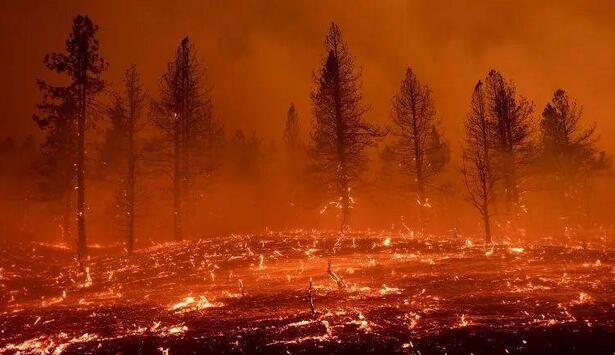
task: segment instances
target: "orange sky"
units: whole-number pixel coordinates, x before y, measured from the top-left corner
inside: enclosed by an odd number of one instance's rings
[[[41,59],[45,53],[61,49],[75,14],[88,14],[100,27],[101,52],[111,65],[105,79],[119,84],[122,71],[131,63],[137,64],[149,92],[156,95],[158,79],[182,37],[190,34],[209,72],[216,114],[230,128],[254,129],[265,138],[279,137],[288,103],[295,101],[305,128],[311,115],[309,99],[312,72],[320,62],[323,41],[329,21],[337,21],[363,70],[364,101],[371,106],[367,119],[385,124],[390,123],[390,102],[407,65],[412,65],[420,78],[432,87],[439,115],[453,145],[457,145],[473,84],[493,66],[515,81],[520,92],[536,103],[537,117],[555,89],[564,88],[585,106],[585,120],[598,122],[603,147],[615,152],[615,122],[615,97],[612,86],[615,81],[615,1],[511,1],[314,1],[263,0],[245,1],[187,1],[147,0],[131,1],[7,0],[0,3],[0,138],[9,135],[20,137],[37,130],[31,119],[34,105],[39,99],[34,79],[45,74]]]

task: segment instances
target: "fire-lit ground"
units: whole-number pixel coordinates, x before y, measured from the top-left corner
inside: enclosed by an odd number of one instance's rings
[[[0,244],[0,353],[288,353],[455,353],[574,353],[615,353],[615,250],[605,236],[586,242],[556,243],[546,240],[533,244],[507,243],[489,247],[460,238],[365,233],[341,235],[334,233],[296,232],[222,238],[165,244],[139,250],[129,259],[115,249],[91,249],[86,271],[82,271],[67,248],[40,244]],[[311,314],[308,283],[313,279],[312,298],[316,313]]]

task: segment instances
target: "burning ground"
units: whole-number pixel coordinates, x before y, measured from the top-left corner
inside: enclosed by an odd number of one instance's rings
[[[93,249],[83,269],[75,262],[72,251],[62,246],[32,243],[0,243],[0,353],[193,353],[356,353],[360,352],[449,353],[487,353],[491,354],[549,352],[614,353],[615,342],[615,250],[606,237],[587,242],[554,243],[548,239],[533,243],[509,242],[489,247],[460,238],[429,237],[381,233],[344,234],[299,231],[220,238],[156,245],[126,257],[119,248]]]

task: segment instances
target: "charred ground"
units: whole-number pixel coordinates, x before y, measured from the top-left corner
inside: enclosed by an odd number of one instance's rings
[[[374,233],[343,234],[299,231],[228,237],[158,245],[140,250],[128,259],[119,248],[93,249],[83,268],[75,261],[73,252],[62,246],[32,243],[5,243],[1,244],[0,288],[0,353],[14,353],[324,353],[400,352],[409,353],[613,353],[615,349],[615,252],[605,236],[558,245],[546,239],[531,244],[511,241],[489,247],[460,238]],[[308,297],[308,280],[313,280],[313,300],[317,314],[311,315]],[[331,274],[341,278],[339,285]]]

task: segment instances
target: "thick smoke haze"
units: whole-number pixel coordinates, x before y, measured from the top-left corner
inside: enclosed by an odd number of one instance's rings
[[[615,354],[615,0],[0,0],[0,354],[391,354]]]
[[[534,102],[534,140],[539,116],[556,89],[563,88],[584,107],[582,125],[597,123],[598,149],[615,152],[613,89],[615,78],[615,26],[611,18],[615,5],[609,1],[351,1],[135,1],[1,1],[0,7],[0,141],[9,137],[34,157],[44,137],[31,117],[41,97],[35,81],[40,78],[61,84],[61,79],[49,73],[41,62],[46,53],[62,51],[74,16],[83,13],[99,26],[100,54],[111,64],[103,76],[111,92],[121,88],[123,73],[129,65],[136,64],[150,98],[159,96],[160,79],[183,37],[189,36],[205,69],[212,100],[214,117],[224,124],[227,139],[231,139],[237,129],[259,138],[261,152],[282,150],[282,137],[288,104],[295,103],[303,137],[307,143],[313,118],[310,94],[314,87],[313,76],[319,69],[326,53],[322,45],[331,21],[337,22],[361,72],[363,103],[370,107],[364,119],[385,128],[392,126],[391,101],[408,66],[431,88],[441,129],[451,149],[451,161],[440,184],[455,191],[450,200],[438,201],[444,208],[434,212],[441,231],[449,230],[458,223],[476,227],[476,214],[464,200],[463,185],[457,172],[464,136],[464,127],[473,86],[493,68],[515,82],[518,93]],[[199,191],[201,202],[193,216],[207,232],[231,232],[296,227],[335,228],[335,215],[319,214],[323,202],[305,199],[302,212],[276,209],[289,203],[284,170],[293,165],[280,156],[276,162],[264,155],[255,163],[260,167],[251,175],[241,166],[225,163],[220,177]],[[378,157],[386,140],[368,154],[374,159],[359,197],[353,225],[359,228],[399,228],[401,215],[412,221],[413,190],[398,191],[391,186],[377,186],[382,170]],[[32,176],[7,176],[21,187],[6,183],[2,187],[6,193],[4,222],[8,235],[27,233],[43,238],[40,227],[56,237],[58,221],[45,217],[46,206],[28,203],[33,187],[24,185]],[[148,172],[142,185],[139,234],[150,239],[168,240],[171,224],[169,181],[164,174]],[[112,223],[114,181],[94,181],[88,189],[88,220],[93,241],[117,238]],[[89,156],[96,156],[95,143],[102,138],[107,124],[102,119],[88,132]],[[530,202],[541,209],[541,194]],[[95,169],[91,169],[88,179],[96,180]],[[229,152],[241,161],[241,152]],[[108,104],[109,97],[103,95],[100,100]]]
[[[334,21],[339,24],[363,72],[364,98],[371,108],[367,119],[384,123],[390,120],[390,100],[407,66],[411,65],[421,79],[432,86],[439,116],[451,141],[458,143],[473,84],[493,67],[514,80],[520,93],[534,101],[539,112],[557,88],[565,88],[584,105],[586,120],[598,122],[601,137],[610,137],[615,133],[612,84],[615,80],[615,26],[610,18],[615,9],[611,1],[494,1],[438,1],[420,2],[398,1],[316,1],[183,1],[179,4],[166,1],[47,1],[4,1],[0,6],[1,89],[0,127],[4,136],[24,137],[38,131],[30,118],[34,105],[39,98],[34,79],[47,76],[41,62],[45,53],[62,48],[72,17],[77,13],[88,14],[100,27],[101,52],[111,64],[105,79],[117,85],[124,69],[131,63],[138,64],[148,91],[156,92],[159,78],[181,38],[191,36],[208,71],[217,115],[230,127],[254,130],[266,138],[280,137],[285,110],[291,100],[295,102],[306,127],[311,115],[309,100],[312,75],[322,56],[322,42],[329,22]],[[602,144],[609,150],[615,146],[612,140],[603,139]]]

